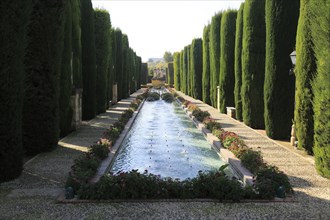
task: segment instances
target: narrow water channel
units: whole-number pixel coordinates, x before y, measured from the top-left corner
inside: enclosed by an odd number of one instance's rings
[[[123,142],[119,152],[111,168],[111,172],[116,173],[122,171],[129,171],[133,169],[138,169],[142,174],[146,169],[150,173],[160,175],[163,177],[169,177],[183,179],[195,177],[200,170],[210,170],[217,169],[225,163],[219,156],[206,140],[201,132],[196,128],[192,122],[176,102],[169,104],[162,100],[151,102],[145,102],[131,129]]]

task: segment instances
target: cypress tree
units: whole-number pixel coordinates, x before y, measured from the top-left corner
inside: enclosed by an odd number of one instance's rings
[[[122,42],[122,33],[120,29],[115,29],[114,34],[114,57],[113,55],[114,63],[114,81],[117,85],[117,95],[119,101],[121,99],[122,89],[121,80],[122,82],[123,68],[123,61]]]
[[[313,139],[314,131],[313,127],[314,125],[313,115],[314,115],[312,102],[313,98],[313,94],[311,86],[311,82],[314,74],[316,70],[315,58],[313,49],[313,45],[311,33],[311,23],[310,18],[311,16],[309,0],[301,0],[296,40],[296,65],[295,70],[296,82],[295,105],[294,119],[296,132],[296,135],[298,139],[298,148],[305,149],[307,153],[312,154]]]
[[[118,94],[118,97],[120,97],[120,99],[127,98],[129,94],[129,83],[128,79],[129,73],[129,53],[128,51],[129,47],[129,43],[128,38],[126,34],[123,34],[122,37],[122,45],[123,63],[123,67],[122,65],[123,70],[122,74],[121,79],[119,82],[119,85],[122,89],[121,94]]]
[[[182,82],[181,81],[182,88],[182,92],[185,92],[183,93],[188,94],[188,82],[187,78],[188,72],[188,46],[186,46],[184,47],[183,56],[183,65]]]
[[[108,101],[107,98],[108,79],[109,63],[111,52],[111,41],[110,35],[111,27],[110,16],[108,12],[102,9],[96,9],[94,12],[95,41],[96,57],[96,67],[97,65],[96,72],[96,110],[97,114],[102,113],[106,111]]]
[[[294,76],[289,75],[289,70],[293,67],[289,55],[295,46],[295,41],[299,12],[299,0],[291,0],[290,2],[283,0],[266,0],[266,61],[264,91],[264,100],[265,108],[264,114],[266,134],[273,139],[282,139],[289,138],[292,123],[294,108],[294,103],[295,81]]]
[[[202,83],[202,99],[204,103],[211,104],[210,95],[210,62],[209,45],[209,41],[210,25],[208,25],[204,27],[203,34],[203,64]]]
[[[185,49],[181,50],[180,55],[180,80],[182,83],[180,84],[181,88],[181,92],[185,93],[184,82],[183,84],[184,74],[183,68],[184,64],[183,62],[184,60],[184,50]]]
[[[73,22],[72,17],[72,12],[73,0],[66,1],[66,6],[64,14],[64,45],[62,55],[62,59],[60,77],[59,105],[59,109],[60,135],[62,137],[68,134],[71,130],[71,124],[73,113],[72,109],[70,105],[70,101],[72,90],[72,68],[71,64],[72,60],[72,26]]]
[[[220,38],[221,22],[222,12],[220,12],[213,16],[211,21],[210,34],[210,87],[210,95],[211,103],[213,107],[217,107],[217,87],[219,84],[219,76],[220,70],[219,72],[220,64]]]
[[[198,38],[193,40],[191,45],[190,62],[191,60],[192,89],[192,93],[193,97],[197,99],[202,100],[202,81],[203,61],[203,44],[202,39]]]
[[[96,114],[96,54],[95,47],[94,16],[94,12],[91,0],[81,0],[81,34],[82,56],[82,66],[83,86],[82,109],[82,119],[87,120],[92,119]]]
[[[173,61],[174,77],[174,87],[176,90],[180,90],[180,74],[181,76],[180,69],[180,55],[182,55],[178,52],[175,52],[173,55]]]
[[[173,85],[173,80],[174,74],[173,70],[174,72],[173,67],[174,69],[173,64],[174,66],[173,62],[169,62],[171,63],[168,63],[168,68],[167,66],[168,72],[168,83],[169,85]],[[179,62],[178,68],[180,71],[180,64]],[[180,61],[180,56],[179,59]]]
[[[72,2],[71,0],[72,7],[71,5],[72,15],[72,66],[73,84],[74,88],[81,88],[83,87],[82,66],[82,54],[81,33],[81,9],[80,0],[73,0]]]
[[[0,183],[6,181],[11,180],[19,176],[22,172],[23,160],[22,133],[22,105],[23,97],[24,61],[27,31],[27,27],[32,7],[32,0],[20,1],[4,0],[0,2],[0,28],[1,32],[0,55],[0,73],[1,77],[0,86],[0,134]]]
[[[109,39],[110,43],[110,47],[109,62],[107,73],[107,80],[108,78],[107,87],[107,107],[111,107],[109,105],[109,101],[113,100],[112,99],[112,89],[113,85],[114,71],[113,67],[114,65],[113,59],[114,49],[114,39],[113,41],[114,34],[114,30],[111,28],[109,31],[110,35]]]
[[[329,24],[330,18],[329,10],[330,6],[330,2],[325,0],[314,0],[310,2],[309,6],[311,10],[311,34],[312,34],[317,67],[316,72],[316,77],[313,82],[314,104],[313,108],[314,114],[314,144],[313,151],[315,159],[316,170],[323,176],[330,179],[330,109],[330,88],[329,84],[330,80],[330,40],[329,42],[330,30]]]
[[[242,76],[242,64],[241,60],[242,48],[243,26],[243,14],[244,4],[243,2],[240,6],[237,16],[236,26],[235,45],[235,84],[234,93],[235,103],[236,115],[236,119],[242,121],[242,101],[241,96]]]
[[[64,32],[63,25],[63,12],[65,7],[66,1],[38,0],[35,3],[31,16],[28,33],[29,39],[29,43],[26,49],[27,51],[25,58],[25,68],[26,74],[24,86],[25,86],[25,92],[23,108],[23,145],[27,154],[31,155],[50,150],[57,146],[59,134],[59,82],[61,66],[61,60],[63,45],[63,36]]]
[[[186,74],[185,78],[187,80],[183,83],[185,83],[185,85],[187,92],[186,94],[190,96],[191,96],[192,92],[191,94],[191,70],[190,55],[191,45],[188,45],[187,47],[187,51],[186,58],[187,56],[186,65]]]
[[[242,54],[242,86],[241,90],[243,115],[243,120],[245,124],[253,128],[264,128],[264,120],[263,115],[264,111],[263,92],[265,65],[265,0],[246,0],[245,2],[243,16],[243,31]]]
[[[141,88],[141,77],[142,59],[139,55],[137,58],[137,67],[136,71],[137,83],[137,88],[136,88],[137,90]],[[172,74],[172,80],[174,76]]]
[[[141,84],[143,85],[147,84],[148,72],[148,64],[146,63],[142,63],[141,70]],[[174,84],[175,86],[175,81]]]
[[[227,106],[234,106],[234,97],[235,75],[234,69],[235,47],[235,39],[236,21],[237,11],[233,10],[227,10],[222,16],[221,24],[220,45],[221,50],[220,51],[220,76],[219,80],[220,92],[220,112],[225,113]]]

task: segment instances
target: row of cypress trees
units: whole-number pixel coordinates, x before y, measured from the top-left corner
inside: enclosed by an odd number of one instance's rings
[[[213,16],[210,24],[204,27],[203,35],[202,66],[202,96],[198,98],[215,107],[217,106],[217,85],[220,90],[220,111],[224,113],[226,106],[235,106],[237,119],[254,128],[265,128],[268,136],[274,139],[284,139],[289,137],[293,118],[295,123],[298,140],[298,147],[305,150],[310,154],[314,153],[318,169],[321,174],[329,177],[330,140],[329,133],[329,62],[326,61],[329,56],[329,0],[294,0],[290,1],[280,0],[246,0],[240,7],[239,11],[231,10],[220,12]],[[195,84],[195,64],[192,65],[192,45],[187,45],[182,52],[176,52],[182,59],[174,59],[174,66],[181,66],[181,68],[175,68],[174,73],[180,81],[178,85],[174,82],[176,88],[187,94],[197,98],[196,89],[200,86]],[[289,54],[296,48],[297,54],[297,62],[294,75],[288,73],[292,66]]]
[[[108,106],[108,101],[112,99],[112,85],[115,81],[122,86],[119,94],[121,98],[125,98],[132,92],[139,88],[141,68],[141,58],[137,56],[133,50],[128,47],[128,37],[120,36],[120,50],[115,50],[117,41],[112,38],[117,30],[111,28],[110,16],[108,12],[99,9],[93,10],[91,0],[57,0],[13,1],[5,0],[0,3],[1,16],[0,25],[2,40],[0,47],[1,54],[0,113],[0,182],[8,181],[21,175],[24,155],[33,155],[54,149],[60,136],[64,136],[70,132],[73,113],[70,103],[70,99],[73,89],[83,89],[82,111],[83,119],[91,119],[98,113],[104,112]],[[121,60],[118,67],[114,62],[114,57]],[[126,46],[124,51],[122,46],[124,41]]]

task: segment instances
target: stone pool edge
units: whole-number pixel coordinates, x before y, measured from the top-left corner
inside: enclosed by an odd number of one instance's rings
[[[176,100],[181,106],[181,107],[188,116],[193,122],[197,128],[198,130],[202,131],[203,134],[207,140],[212,146],[230,166],[243,182],[244,184],[253,185],[253,174],[242,165],[240,160],[230,151],[229,150],[224,148],[218,138],[211,133],[211,131],[206,128],[204,124],[195,119],[195,118],[189,110],[177,99]]]
[[[97,172],[93,178],[88,182],[93,183],[94,183],[98,182],[101,177],[109,171],[110,167],[110,166],[113,162],[113,160],[117,155],[120,149],[120,147],[125,138],[130,130],[136,118],[145,102],[145,100],[143,100],[136,111],[134,111],[132,116],[126,124],[123,130],[119,136],[115,143],[111,148],[109,152],[108,157],[102,161],[101,165],[98,168]]]

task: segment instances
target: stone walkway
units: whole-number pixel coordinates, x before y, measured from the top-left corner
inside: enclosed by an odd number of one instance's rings
[[[225,129],[234,131],[244,138],[248,145],[261,150],[267,162],[275,165],[288,174],[296,192],[294,198],[296,202],[279,203],[275,202],[267,203],[236,203],[192,202],[152,202],[136,203],[132,202],[110,203],[57,204],[56,199],[63,190],[66,178],[74,159],[80,156],[87,148],[98,140],[106,128],[118,118],[120,113],[129,106],[131,98],[123,101],[114,106],[107,112],[86,123],[76,132],[61,140],[57,149],[51,152],[41,154],[26,163],[24,167],[24,171],[20,178],[0,185],[0,219],[125,219],[329,219],[330,213],[330,181],[317,175],[311,162],[301,156],[282,147],[239,122],[219,113],[213,108],[196,100],[190,99],[204,110],[208,110],[212,115],[220,121]],[[137,92],[131,96],[137,96]]]

